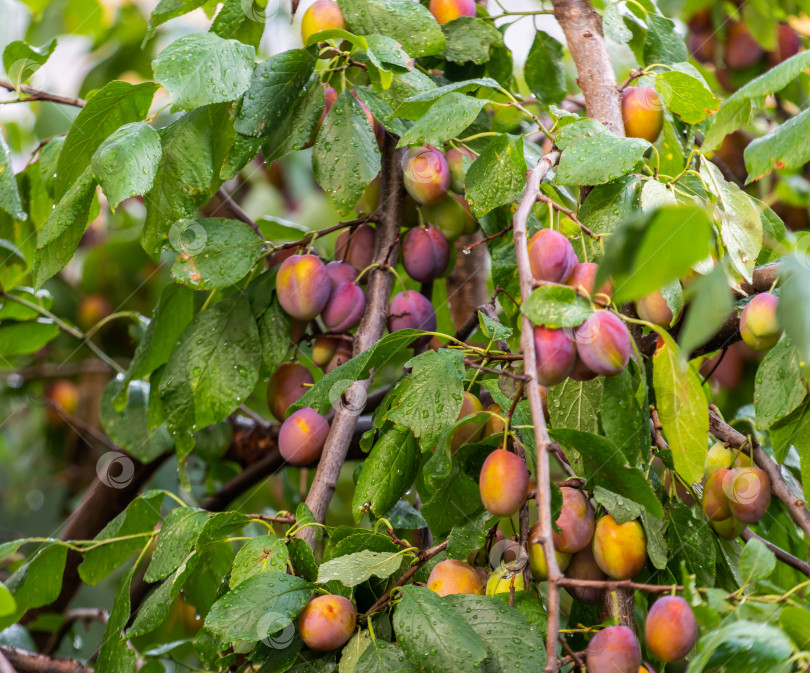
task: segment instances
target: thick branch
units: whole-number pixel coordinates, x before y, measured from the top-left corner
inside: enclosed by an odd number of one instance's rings
[[[756,465],[762,469],[769,477],[773,494],[782,501],[793,519],[810,539],[810,513],[805,506],[805,502],[792,491],[782,476],[780,467],[761,447],[753,438],[748,438],[724,422],[714,410],[710,409],[709,413],[710,431],[716,438],[731,446],[744,449],[748,448]]]
[[[367,302],[364,314],[355,336],[353,351],[356,355],[369,349],[382,337],[386,324],[390,295],[393,283],[393,273],[386,267],[397,259],[403,197],[400,155],[395,149],[395,139],[388,134],[384,141],[383,154],[381,197],[381,215],[376,231],[374,263],[381,265],[370,271],[366,296]],[[315,477],[306,500],[308,506],[318,522],[323,522],[330,502],[355,429],[359,409],[364,408],[371,379],[354,382],[343,396],[340,408],[334,416]],[[299,536],[314,545],[314,529],[309,527],[302,530]]]
[[[543,546],[549,576],[548,597],[547,660],[546,671],[554,673],[559,669],[556,655],[559,629],[559,589],[557,583],[561,575],[552,544],[552,522],[549,460],[548,456],[550,440],[546,428],[539,388],[536,382],[537,367],[532,325],[528,317],[523,315],[521,321],[521,348],[524,360],[524,370],[527,381],[526,388],[529,400],[537,452],[537,473],[540,540]],[[530,212],[539,192],[539,185],[560,156],[558,151],[552,151],[538,162],[528,175],[526,189],[513,219],[514,240],[522,303],[529,299],[533,285],[528,253],[527,222]]]
[[[14,668],[17,673],[91,673],[91,669],[72,659],[59,659],[8,646],[0,645],[0,651]]]

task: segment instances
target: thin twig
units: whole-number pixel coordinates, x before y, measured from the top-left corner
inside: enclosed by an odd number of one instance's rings
[[[596,240],[601,240],[601,235],[595,233],[588,227],[581,223],[574,212],[570,209],[558,203],[542,193],[538,193],[537,200],[542,202],[567,216],[580,228],[583,233]]]
[[[260,239],[264,242],[265,238],[258,224],[251,218],[247,214],[232,198],[225,190],[224,188],[220,188],[215,194],[220,201],[220,206],[230,214],[233,218],[246,224],[251,227]]]
[[[743,540],[747,542],[752,539],[757,539],[767,546],[776,556],[780,560],[810,578],[810,564],[798,558],[747,528],[743,530],[740,536]]]
[[[528,381],[527,377],[523,375],[517,374],[504,370],[500,370],[478,365],[468,358],[463,359],[464,364],[472,368],[483,372],[511,378],[518,381]]]
[[[510,223],[509,225],[500,231],[480,239],[469,245],[463,247],[463,251],[469,252],[478,246],[487,242],[503,236],[507,233],[512,230],[512,224]]]
[[[364,224],[375,218],[375,214],[342,222],[323,229],[311,232],[301,239],[273,247],[277,251],[300,247],[308,245],[315,239],[339,230]]]
[[[46,101],[79,107],[80,108],[84,107],[86,103],[83,99],[64,96],[23,85],[19,87],[19,91],[28,97],[19,100],[18,102]],[[0,87],[12,92],[18,91],[12,83],[6,81],[0,80]]]
[[[249,518],[268,522],[272,523],[287,524],[293,525],[296,521],[295,515],[276,515],[254,514],[250,514]]]

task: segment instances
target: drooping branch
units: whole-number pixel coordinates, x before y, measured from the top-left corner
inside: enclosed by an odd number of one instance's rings
[[[399,152],[395,150],[396,140],[387,134],[383,146],[381,181],[381,217],[377,218],[374,263],[380,265],[370,270],[366,295],[366,308],[354,339],[353,354],[357,355],[369,349],[382,337],[386,324],[390,294],[393,286],[393,275],[388,267],[396,260],[398,255],[403,195],[402,171]],[[342,402],[331,423],[329,434],[311,487],[306,502],[318,522],[322,523],[333,494],[356,426],[358,410],[364,408],[371,379],[354,382],[341,398]],[[299,532],[300,537],[314,545],[314,528],[308,527]]]
[[[537,496],[539,516],[540,541],[543,546],[549,578],[547,611],[548,615],[546,671],[554,673],[558,670],[557,649],[559,626],[559,588],[557,583],[561,575],[552,544],[552,524],[549,452],[550,441],[545,423],[539,388],[536,382],[537,367],[532,324],[527,316],[521,315],[521,348],[524,360],[524,375],[527,380],[525,386],[528,395],[537,451]],[[522,302],[528,301],[533,287],[528,251],[527,220],[538,193],[540,184],[550,169],[555,165],[561,154],[557,151],[552,151],[541,159],[528,175],[526,189],[513,219],[513,233]]]

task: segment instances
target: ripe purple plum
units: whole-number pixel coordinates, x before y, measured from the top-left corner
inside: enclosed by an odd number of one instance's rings
[[[730,502],[724,491],[723,486],[724,480],[730,471],[730,468],[720,468],[712,473],[708,478],[704,486],[702,506],[704,512],[709,519],[715,521],[721,521],[727,519],[731,516]]]
[[[307,368],[297,362],[283,362],[271,376],[267,385],[267,401],[269,410],[277,420],[283,420],[290,405],[300,399],[307,390],[314,382],[314,378]]]
[[[518,455],[502,449],[496,449],[485,460],[481,470],[479,482],[481,498],[485,507],[493,516],[504,517],[510,517],[518,511],[525,500],[528,489],[529,473],[525,463]]]
[[[314,255],[292,255],[281,264],[276,279],[276,287],[277,295],[283,309],[294,318],[301,320],[311,320],[321,313],[328,301],[331,288],[330,278],[322,261]]]
[[[577,353],[575,364],[573,369],[569,376],[572,380],[579,381],[588,381],[596,378],[597,374],[589,369],[584,363]]]
[[[465,194],[464,182],[467,170],[465,167],[465,156],[470,162],[475,161],[476,157],[471,151],[465,148],[451,148],[445,155],[450,172],[450,189],[458,194]]]
[[[598,270],[598,264],[592,262],[576,263],[570,276],[566,282],[567,285],[576,288],[581,288],[588,294],[592,296],[599,294],[605,295],[609,298],[612,294],[612,283],[608,280],[604,282],[602,286],[595,291],[595,283]]]
[[[573,555],[565,573],[568,578],[598,581],[606,580],[607,576],[596,563],[591,546],[589,545]],[[603,593],[603,589],[596,587],[566,586],[568,593],[575,599],[587,605],[596,605],[600,603]]]
[[[475,442],[480,438],[484,428],[485,422],[475,421],[470,420],[464,423],[454,430],[450,445],[451,453],[455,453],[463,444]],[[457,419],[458,420],[483,411],[483,406],[478,398],[470,392],[463,392],[462,404]]]
[[[352,346],[351,342],[341,341],[338,345],[332,358],[324,368],[324,373],[329,373],[339,366],[349,361],[352,357]]]
[[[355,228],[342,231],[337,239],[335,249],[335,258],[351,265],[358,271],[362,271],[370,265],[373,261],[375,245],[375,229],[367,224],[361,224]]]
[[[344,262],[333,261],[326,264],[325,267],[330,279],[330,288],[332,292],[339,285],[343,283],[353,283],[357,277],[357,270],[351,265]]]
[[[441,277],[448,265],[450,254],[448,241],[440,230],[432,225],[425,228],[417,227],[408,231],[403,240],[402,247],[402,255],[403,265],[409,276],[418,282],[423,283],[429,282]]]
[[[787,23],[779,23],[777,29],[777,42],[776,49],[767,53],[768,59],[771,66],[777,65],[797,54],[802,48],[801,38]]]
[[[450,175],[449,168],[442,152],[433,146],[410,148],[403,160],[403,179],[406,190],[416,202],[425,205],[436,205],[447,195],[450,183]]]
[[[752,298],[745,307],[740,318],[740,333],[743,341],[754,350],[767,350],[774,346],[779,340],[782,330],[777,317],[778,297],[770,293],[761,293]]]
[[[663,127],[664,118],[663,105],[659,96],[655,89],[648,87],[627,87],[622,93],[622,102],[621,107],[626,137],[641,138],[651,143],[655,142],[660,134]]]
[[[618,525],[612,515],[605,515],[597,522],[593,538],[593,552],[595,561],[601,570],[611,578],[615,580],[632,579],[643,567],[647,559],[646,546],[646,536],[640,522],[633,520]]]
[[[304,644],[310,649],[321,652],[331,651],[342,647],[352,636],[356,621],[356,608],[347,598],[337,595],[329,594],[315,597],[309,602],[300,615],[298,621],[298,629]]]
[[[593,536],[595,527],[595,518],[593,510],[584,494],[578,489],[563,487],[561,490],[563,501],[561,512],[556,522],[557,526],[561,529],[562,533],[552,532],[555,549],[565,553],[575,553],[581,551],[589,545]]]
[[[626,368],[631,350],[631,337],[623,321],[615,314],[606,310],[599,310],[594,313],[581,325],[575,330],[577,353],[587,368],[598,375],[611,376],[618,374]]]
[[[310,36],[320,31],[332,29],[346,29],[345,21],[341,10],[337,3],[332,0],[316,0],[307,10],[303,16],[301,25],[302,37],[304,44],[306,44]]]
[[[741,21],[730,25],[726,33],[725,56],[725,64],[729,69],[740,70],[754,66],[761,58],[763,54],[762,48],[745,25]]]
[[[543,386],[551,386],[557,384],[571,374],[576,363],[576,345],[562,329],[553,329],[539,326],[535,326],[533,330],[535,349],[537,361],[537,379]]]
[[[740,521],[747,524],[755,524],[763,517],[767,510],[771,499],[771,483],[767,474],[761,469],[757,467],[742,467],[729,470],[723,478],[723,490],[728,499],[731,514]]]
[[[346,332],[357,324],[362,317],[366,303],[365,296],[361,288],[352,282],[344,282],[339,285],[331,292],[329,300],[321,315],[324,324],[329,331],[339,333]]]
[[[436,314],[431,302],[420,293],[412,290],[406,290],[394,296],[390,303],[388,319],[388,328],[391,333],[403,329],[418,329],[432,332],[436,330],[437,325]],[[412,343],[412,347],[417,347],[430,342],[431,335],[425,335],[418,338]]]
[[[638,641],[634,633],[629,627],[621,625],[607,627],[601,630],[592,638],[587,647],[586,654],[587,670],[596,673],[637,673],[641,665],[641,654]]]
[[[429,9],[439,24],[444,24],[460,17],[474,17],[476,14],[476,5],[474,0],[430,0]]]
[[[319,459],[329,431],[329,424],[327,420],[312,408],[304,407],[291,414],[282,424],[279,431],[278,444],[279,450],[283,458],[292,465],[299,466],[306,466],[314,463]]]
[[[675,662],[686,656],[692,649],[697,641],[698,631],[698,624],[691,607],[681,596],[663,596],[658,598],[649,610],[645,624],[645,640],[650,651],[660,659],[666,662]]]
[[[532,274],[536,280],[557,283],[565,283],[571,275],[578,261],[572,245],[567,238],[555,230],[546,228],[538,231],[530,239],[528,245],[529,257]]]
[[[448,559],[438,563],[430,573],[426,587],[441,596],[456,594],[469,594],[484,595],[485,591],[483,580],[477,571],[467,563],[452,559]]]

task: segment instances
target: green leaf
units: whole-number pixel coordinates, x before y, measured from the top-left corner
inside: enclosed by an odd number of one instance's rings
[[[722,266],[718,264],[708,275],[698,277],[687,289],[686,294],[691,300],[683,325],[679,334],[679,344],[682,351],[688,354],[705,343],[716,333],[726,320],[733,306],[733,299],[729,289],[727,278]]]
[[[421,671],[428,673],[446,673],[451,670],[460,673],[478,673],[482,663],[489,653],[483,640],[452,606],[427,588],[410,585],[403,587],[400,594],[401,598],[394,613],[393,622],[397,643],[410,661]]]
[[[597,121],[589,119],[575,122],[564,127],[557,134],[556,143],[563,151],[554,180],[554,184],[596,185],[606,183],[631,171],[650,147],[648,141],[637,138],[622,138],[618,137]]]
[[[672,451],[675,469],[689,483],[701,482],[707,448],[707,438],[709,427],[707,400],[699,378],[669,334],[661,330],[658,337],[664,342],[657,349],[653,357],[653,384],[660,421]]]
[[[611,234],[618,224],[639,210],[639,197],[642,190],[642,183],[638,176],[629,175],[603,185],[598,185],[592,189],[580,207],[578,215],[580,221],[597,234]],[[590,246],[589,259],[600,258],[603,252],[599,243],[595,245],[588,240]]]
[[[120,202],[133,196],[145,194],[152,186],[158,167],[162,151],[159,134],[150,126],[143,122],[134,122],[120,127],[101,144],[90,159],[94,178],[98,181],[109,201],[113,212]]]
[[[734,268],[747,280],[751,283],[753,269],[762,246],[763,228],[759,211],[749,196],[735,184],[726,181],[718,167],[706,160],[702,160],[700,168],[700,173],[710,190],[716,196],[715,216],[720,224],[720,233]]]
[[[252,316],[247,298],[240,293],[236,293],[198,314],[182,334],[168,362],[159,387],[160,397],[165,407],[170,430],[179,444],[183,440],[183,445],[178,447],[184,456],[190,448],[189,441],[192,432],[223,420],[247,398],[257,382],[260,356],[258,330]]]
[[[456,421],[461,408],[464,376],[464,368],[461,352],[443,349],[439,351],[429,350],[409,360],[405,366],[411,368],[411,374],[398,384],[395,397],[385,418],[413,431],[423,447],[433,445],[444,426]]]
[[[762,178],[775,169],[788,169],[800,167],[810,160],[810,151],[804,141],[810,131],[810,112],[806,109],[775,127],[773,131],[763,136],[755,138],[745,149],[744,154],[746,169],[748,173],[746,184]]]
[[[379,95],[374,89],[367,87],[357,87],[354,91],[370,110],[373,116],[383,127],[394,135],[401,136],[407,131],[408,125],[400,119],[393,117],[394,112],[390,104]]]
[[[688,55],[683,38],[675,31],[675,22],[668,18],[657,14],[649,13],[647,16],[648,28],[643,48],[643,59],[644,65],[650,65],[655,63],[672,64],[687,61]]]
[[[679,568],[681,563],[685,563],[687,572],[696,576],[698,586],[705,587],[715,586],[715,569],[716,547],[713,533],[705,521],[701,521],[695,518],[690,508],[680,504],[671,504],[667,511],[667,529],[666,536],[668,545],[672,552],[671,567]]]
[[[448,140],[456,137],[474,122],[482,108],[489,101],[454,92],[441,97],[411,128],[406,130],[398,143],[398,147],[426,143],[434,145],[439,145]]]
[[[163,424],[153,431],[149,428],[148,415],[148,406],[150,391],[150,384],[141,380],[132,381],[127,384],[128,390],[124,392],[122,379],[118,377],[110,380],[104,390],[99,410],[100,419],[105,432],[113,442],[134,458],[147,464],[172,448],[173,444],[166,428]],[[126,405],[117,411],[114,405],[115,397],[121,397],[126,400]]]
[[[313,150],[313,169],[319,185],[328,193],[339,212],[346,213],[352,209],[366,187],[381,169],[381,156],[375,136],[366,116],[359,103],[348,91],[343,91],[325,117]]]
[[[261,346],[263,370],[268,373],[274,372],[284,359],[290,343],[290,318],[281,307],[275,292],[275,274],[269,273],[264,273],[254,280],[249,286],[251,308],[258,327]]]
[[[605,436],[621,450],[631,464],[638,464],[639,460],[646,461],[650,446],[649,419],[649,410],[647,402],[646,385],[643,372],[639,375],[637,365],[633,362],[616,376],[605,377],[601,408],[601,418]]]
[[[503,134],[496,137],[478,157],[469,168],[465,180],[466,199],[476,217],[484,215],[499,206],[511,203],[522,193],[526,185],[525,175],[527,168],[524,156],[523,138]]]
[[[292,105],[312,75],[315,63],[314,57],[306,50],[297,49],[279,53],[261,62],[252,73],[249,86],[244,96],[241,110],[235,122],[235,129],[243,135],[263,137],[272,135],[277,129],[279,124],[288,114]]]
[[[189,110],[205,105],[236,100],[248,89],[253,72],[254,48],[238,41],[225,39],[214,33],[193,33],[179,38],[162,50],[152,64],[155,80],[169,90],[172,98],[172,111]]]
[[[708,216],[704,210],[697,206],[665,206],[651,213],[639,213],[623,221],[608,239],[605,248],[605,254],[599,266],[596,282],[597,287],[609,277],[613,278],[614,300],[618,303],[632,300],[645,296],[687,273],[694,265],[708,256],[712,246],[712,227]],[[676,249],[680,252],[677,256],[669,253]]]
[[[776,566],[776,556],[759,538],[751,538],[746,544],[744,548],[740,559],[739,568],[743,576],[745,585],[749,585],[759,580],[767,578],[774,570]]]
[[[436,535],[442,535],[458,524],[463,525],[468,519],[482,508],[479,487],[475,481],[465,474],[456,470],[424,503],[420,511],[429,525],[431,531]]]
[[[579,296],[575,288],[558,286],[544,286],[534,290],[526,302],[521,305],[521,312],[530,318],[534,325],[543,325],[550,328],[575,327],[584,322],[593,312],[593,308],[585,298]]]
[[[3,52],[3,63],[5,71],[11,83],[17,88],[30,79],[49,59],[57,45],[57,40],[53,39],[48,43],[39,47],[33,46],[24,41],[15,41],[8,43]]]
[[[225,39],[234,39],[258,49],[264,30],[265,22],[271,18],[277,7],[275,5],[268,7],[268,0],[251,0],[250,4],[246,5],[243,0],[225,0],[220,11],[211,25],[210,31]]]
[[[506,326],[498,321],[491,318],[481,311],[478,311],[479,328],[483,335],[490,339],[494,340],[505,339],[511,336],[513,332],[512,328]]]
[[[324,88],[317,78],[313,78],[299,98],[292,105],[290,111],[269,135],[263,146],[263,153],[264,161],[268,163],[289,153],[304,148],[311,142],[321,120],[325,105]]]
[[[466,594],[447,595],[443,600],[454,608],[486,645],[489,657],[486,664],[486,671],[499,671],[505,673],[534,673],[542,668],[546,663],[545,650],[541,635],[536,628],[529,628],[524,617],[518,610],[491,597]]]
[[[684,123],[697,125],[719,108],[721,100],[715,97],[705,84],[695,77],[675,70],[670,70],[657,75],[655,79],[655,85],[667,109],[679,116]]]
[[[383,514],[380,518],[384,518],[389,521],[394,529],[401,530],[414,530],[428,527],[427,523],[418,510],[408,502],[404,500],[399,500],[393,508]]]
[[[227,287],[233,285],[247,274],[259,258],[263,250],[263,242],[248,225],[240,221],[223,218],[205,218],[190,222],[173,246],[178,253],[177,260],[172,268],[172,276],[179,282],[196,289],[209,289]]]
[[[333,580],[341,582],[345,587],[353,587],[366,581],[373,576],[386,578],[397,572],[402,564],[403,558],[401,552],[376,552],[364,550],[359,552],[342,556],[324,563],[319,568],[317,583],[323,584]]]
[[[163,521],[154,552],[149,566],[144,577],[145,581],[153,583],[165,578],[175,572],[183,563],[194,549],[198,535],[209,519],[208,513],[203,510],[191,507],[177,507],[170,512]]]
[[[803,379],[798,354],[789,337],[783,336],[777,344],[768,352],[758,368],[755,380],[754,401],[757,429],[766,430],[779,420],[788,415],[802,403],[807,394],[807,386]]]
[[[380,436],[363,465],[355,489],[352,505],[352,510],[356,523],[360,521],[366,511],[379,518],[392,509],[412,485],[418,471],[421,459],[418,443],[410,431],[395,426]]]
[[[452,92],[465,93],[485,88],[498,89],[499,83],[491,78],[479,78],[451,83],[441,87],[433,87],[411,96],[397,106],[394,112],[394,116],[410,120],[419,120],[437,100]]]
[[[14,611],[0,618],[0,631],[17,622],[28,610],[50,604],[59,596],[65,566],[67,547],[61,544],[48,543],[23,565],[16,570],[6,581],[6,588],[11,594],[16,607]]]
[[[777,628],[766,623],[745,620],[733,621],[710,633],[702,640],[700,652],[690,662],[686,673],[699,673],[713,670],[744,671],[754,673],[785,671],[789,670],[787,663],[794,651],[794,647],[787,636]]]
[[[227,642],[260,640],[284,628],[293,621],[304,608],[312,595],[312,591],[307,581],[299,577],[276,572],[265,572],[251,577],[237,585],[214,604],[205,621],[205,627],[214,633],[222,640]]]
[[[152,10],[144,39],[144,44],[154,36],[157,27],[169,20],[186,14],[200,7],[205,4],[205,0],[160,0],[154,10]]]
[[[153,490],[143,494],[131,502],[126,509],[108,523],[93,540],[98,542],[129,536],[133,537],[99,546],[84,553],[82,563],[77,570],[84,583],[95,585],[124,563],[131,556],[150,542],[150,535],[160,517],[160,507],[165,494],[161,491]],[[130,460],[123,455],[118,460],[123,462]]]
[[[478,64],[486,63],[490,59],[491,47],[503,46],[503,36],[497,28],[489,21],[475,17],[462,16],[441,26],[446,42],[444,57],[447,61],[459,63],[472,62]]]
[[[167,239],[178,240],[183,235],[185,224],[169,229],[181,219],[192,217],[199,206],[206,202],[221,185],[220,170],[233,137],[230,117],[227,103],[195,109],[181,116],[160,132],[162,148],[162,155],[152,189],[144,196],[147,213],[141,238],[142,246],[147,253],[156,258]]]
[[[169,616],[171,606],[179,594],[184,584],[200,560],[201,555],[194,554],[186,558],[173,575],[160,584],[148,597],[139,608],[132,624],[125,636],[130,638],[147,634],[155,630],[163,624]]]
[[[233,511],[220,512],[209,518],[197,538],[195,545],[197,550],[200,551],[211,545],[221,542],[231,535],[239,532],[255,520],[239,512]]]
[[[638,503],[652,515],[658,518],[663,518],[662,506],[641,470],[628,464],[623,455],[606,439],[597,435],[576,430],[555,428],[551,433],[553,438],[559,442],[577,474],[587,475],[590,482]]]
[[[637,503],[607,489],[597,486],[593,492],[593,497],[596,502],[604,507],[613,517],[617,524],[622,524],[639,518],[644,511],[643,507]]]
[[[4,583],[0,582],[0,618],[5,617],[16,612],[17,606],[16,601],[11,593]]]
[[[357,660],[356,666],[353,670],[359,673],[416,673],[416,669],[408,662],[400,649],[380,639],[373,639],[369,638],[369,642]],[[344,673],[342,667],[346,656],[345,649],[341,659],[341,666],[340,673]]]
[[[136,653],[127,644],[122,634],[124,628],[129,620],[131,611],[131,601],[130,594],[131,584],[138,567],[134,565],[123,577],[119,582],[117,592],[109,616],[96,663],[96,668],[113,673],[132,673],[136,668]]]
[[[810,409],[806,403],[798,408],[792,413],[769,428],[769,434],[776,458],[780,463],[785,460],[791,447],[795,448],[799,456],[802,483],[802,487],[806,492],[810,492]]]
[[[59,335],[60,331],[58,326],[49,320],[41,319],[35,321],[20,323],[7,322],[0,327],[0,358],[5,358],[37,352],[44,346]]]
[[[664,525],[663,521],[648,514],[644,511],[641,516],[647,539],[647,553],[653,566],[659,570],[663,570],[667,567],[668,559],[668,545],[663,533]]]
[[[0,208],[9,214],[13,218],[25,220],[27,216],[23,208],[16,178],[13,171],[10,149],[7,144],[4,135],[0,132]]]
[[[806,309],[810,300],[810,270],[808,266],[806,253],[799,253],[785,257],[780,264],[779,273],[781,291],[777,311],[777,317],[785,332],[790,338],[799,355],[799,363],[806,378],[810,373],[810,313]]]
[[[567,379],[548,390],[548,403],[551,425],[556,428],[570,428],[586,432],[597,433],[599,428],[598,416],[603,395],[603,385],[602,376],[598,378],[583,382]]]
[[[440,27],[426,7],[408,0],[338,0],[345,20],[353,33],[360,35],[384,35],[396,40],[411,57],[419,57],[440,54],[445,48],[445,37]]]
[[[148,113],[157,85],[150,82],[135,85],[120,81],[112,81],[94,94],[88,101],[70,127],[58,159],[55,184],[55,196],[57,201],[61,199],[75,182],[80,178],[90,164],[91,158],[102,142],[120,127],[128,123],[142,121]]]
[[[557,104],[564,99],[567,94],[567,87],[563,62],[563,45],[545,32],[541,30],[537,30],[524,67],[524,75],[527,84],[539,102],[545,105]]]
[[[238,585],[256,575],[267,572],[285,573],[289,556],[285,542],[271,535],[262,535],[249,540],[239,551],[234,559],[230,577],[230,588],[232,589]]]
[[[468,519],[459,526],[454,527],[448,536],[447,557],[453,559],[466,560],[469,553],[483,548],[489,531],[496,519],[488,512],[484,510],[476,516]]]
[[[785,606],[781,612],[779,622],[782,628],[791,638],[799,650],[806,651],[810,645],[810,613],[804,608],[789,606]]]

